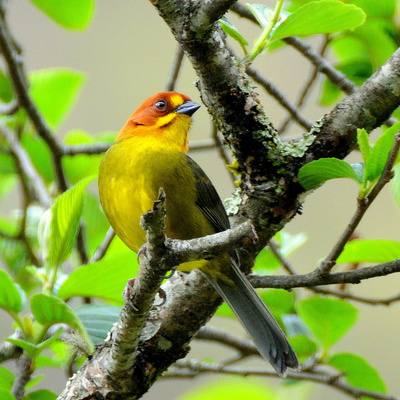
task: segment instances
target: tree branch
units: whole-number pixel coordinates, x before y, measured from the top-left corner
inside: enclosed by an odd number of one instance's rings
[[[253,376],[278,377],[277,373],[258,369],[243,368],[196,361],[197,360],[180,360],[175,365],[175,372],[170,372],[165,375],[167,377],[192,377],[207,373],[213,373],[244,376]],[[291,371],[287,373],[287,377],[292,379],[309,381],[326,385],[332,387],[357,399],[365,396],[379,400],[399,400],[399,398],[378,392],[370,391],[358,388],[348,385],[340,375],[335,375],[324,372],[297,372]]]
[[[37,132],[43,139],[51,150],[53,161],[54,169],[57,177],[59,190],[62,192],[66,190],[68,186],[64,174],[61,162],[62,152],[60,146],[52,134],[46,122],[43,118],[30,96],[28,92],[28,86],[22,66],[21,57],[16,53],[9,33],[4,20],[4,12],[1,12],[0,25],[0,48],[7,65],[16,96],[21,107],[25,109]]]
[[[291,289],[297,287],[313,287],[321,285],[327,285],[343,283],[347,283],[358,284],[363,280],[381,276],[389,275],[395,273],[400,272],[400,258],[389,262],[349,271],[333,273],[327,275],[321,274],[317,271],[308,274],[284,276],[264,276],[252,275],[248,277],[253,286],[257,288],[276,288]]]
[[[371,191],[365,198],[358,198],[358,206],[356,211],[347,227],[338,241],[327,257],[322,261],[320,266],[318,269],[319,273],[324,274],[328,273],[333,268],[336,263],[337,259],[343,251],[346,244],[353,234],[359,223],[365,214],[369,207],[386,184],[389,182],[393,175],[392,169],[396,160],[400,147],[400,132],[395,135],[394,143],[390,152],[383,172],[380,178]]]

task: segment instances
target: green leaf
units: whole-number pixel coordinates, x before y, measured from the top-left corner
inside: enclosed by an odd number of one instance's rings
[[[105,340],[114,323],[118,321],[121,310],[121,307],[110,305],[84,305],[77,309],[76,312],[81,321],[85,327],[90,338],[95,345],[100,343]]]
[[[282,256],[286,258],[305,243],[307,239],[306,235],[302,233],[293,235],[288,233],[289,232],[281,231],[274,236],[274,240],[276,241],[279,246],[279,250]],[[256,258],[256,262],[253,268],[255,270],[259,273],[263,273],[263,270],[273,270],[280,267],[281,265],[280,261],[276,257],[271,250],[267,247],[260,252]]]
[[[13,98],[14,97],[13,90],[11,83],[8,77],[4,72],[0,70],[0,100],[6,103],[9,103]]]
[[[285,19],[275,30],[270,37],[271,41],[297,35],[301,36],[308,35],[326,33],[333,33],[348,29],[353,29],[365,22],[365,14],[363,10],[353,5],[346,4],[333,0],[321,0],[319,1],[313,1],[305,4],[299,8]]]
[[[58,296],[63,299],[68,299],[75,296],[88,297],[96,297],[113,301],[121,305],[123,301],[122,294],[128,279],[136,276],[139,266],[134,253],[130,251],[125,251],[106,257],[101,260],[81,267],[72,272],[59,288]]]
[[[339,354],[336,354],[327,361],[328,364],[336,368],[341,372],[343,372],[343,377],[351,386],[370,391],[374,391],[382,393],[387,393],[386,385],[380,376],[377,370],[370,365],[365,359],[357,355],[349,353],[343,353]],[[361,397],[362,400],[372,399],[369,397]]]
[[[336,158],[323,158],[304,165],[299,171],[298,177],[301,185],[307,190],[311,190],[318,187],[328,180],[339,178],[348,178],[360,183],[359,178],[351,165],[344,161]]]
[[[72,184],[74,184],[86,177],[97,175],[100,163],[103,157],[102,154],[81,154],[73,156],[65,156],[61,159],[66,172],[67,177]],[[87,133],[81,130],[75,130],[68,132],[65,138],[64,143],[68,145],[88,145],[95,144],[96,140]]]
[[[104,237],[110,226],[110,225],[101,208],[98,197],[90,193],[86,193],[83,210],[82,217],[85,225],[85,229],[87,240],[87,246],[89,254],[92,255],[101,243]],[[113,243],[116,239],[114,237]]]
[[[262,28],[266,28],[270,24],[270,20],[274,13],[274,8],[269,7],[263,4],[252,4],[246,3],[246,5],[255,17]],[[283,20],[287,18],[291,13],[282,10],[279,16],[279,20],[275,26],[274,29],[281,24]]]
[[[57,398],[57,394],[49,390],[45,389],[41,389],[27,394],[26,396],[25,394],[24,400],[56,400]]]
[[[265,248],[260,251],[256,258],[255,264],[253,268],[254,271],[257,271],[258,274],[266,274],[262,272],[269,271],[279,268],[281,264],[280,262],[270,248]]]
[[[40,375],[30,379],[26,385],[25,388],[25,390],[28,390],[32,388],[41,381],[44,377],[44,375]]]
[[[380,21],[367,21],[366,24],[356,29],[352,34],[361,40],[361,42],[365,44],[366,54],[371,62],[374,70],[380,67],[393,53],[397,49],[397,45],[394,39],[390,35]]]
[[[32,162],[36,169],[43,178],[47,184],[54,182],[55,178],[52,156],[51,150],[49,148],[42,138],[38,137],[38,135],[32,132],[24,132],[21,136],[21,142],[23,146],[26,150]],[[40,154],[40,157],[37,156]]]
[[[75,30],[84,30],[90,22],[92,18],[94,10],[94,0],[31,0],[32,3],[54,21],[65,28]]]
[[[356,239],[347,243],[342,253],[337,260],[337,264],[346,263],[356,264],[364,262],[379,263],[385,263],[400,258],[400,242],[389,240]]]
[[[0,199],[4,196],[10,192],[15,185],[17,181],[17,177],[14,175],[8,175],[10,174],[5,175],[0,172]]]
[[[74,312],[65,302],[58,298],[39,293],[32,296],[31,303],[31,310],[37,322],[48,328],[53,325],[59,323],[64,323],[68,325],[72,328],[82,333],[86,333],[79,319]]]
[[[70,69],[53,68],[55,69],[49,69],[36,71],[30,74],[29,78],[30,84],[30,93],[39,110],[48,123],[50,127],[55,130],[66,116],[67,113],[74,104],[80,89],[84,81],[84,74]],[[62,1],[57,1],[57,4],[62,4]]]
[[[208,400],[212,399],[225,400],[241,400],[245,399],[258,400],[283,400],[284,398],[275,393],[271,389],[264,385],[262,385],[253,380],[245,379],[237,380],[239,379],[219,379],[218,381],[199,386],[193,390],[177,398],[177,400]]]
[[[37,345],[33,343],[26,340],[21,339],[7,338],[6,337],[5,341],[9,342],[21,348],[33,359],[35,358],[38,351]]]
[[[0,388],[0,398],[3,400],[15,400],[14,394],[13,396],[8,390],[7,390]]]
[[[282,289],[272,289],[261,292],[260,296],[264,302],[268,307],[274,316],[279,316],[283,314],[287,314],[292,313],[294,309],[295,297],[294,292],[290,292],[286,290]]]
[[[380,136],[373,147],[367,164],[366,165],[366,175],[368,180],[372,182],[378,179],[381,175],[383,171],[387,161],[388,155],[393,145],[394,141],[394,136],[400,129],[400,122],[396,122],[393,126],[386,130],[384,134]]]
[[[17,286],[13,281],[11,277],[5,271],[0,269],[0,308],[1,308],[8,312],[15,313],[19,313],[23,308],[23,299],[19,290]]]
[[[325,78],[322,84],[321,90],[318,101],[320,105],[324,106],[328,106],[338,102],[342,94],[341,90],[333,83],[332,83],[329,79]]]
[[[223,16],[219,21],[224,32],[235,40],[241,45],[244,50],[247,45],[249,44],[246,40],[240,33],[237,29],[229,20],[226,16]]]
[[[13,373],[2,365],[0,365],[0,390],[10,391],[12,387],[15,377]]]
[[[69,257],[73,248],[79,225],[79,221],[83,210],[84,194],[87,185],[92,178],[86,178],[59,196],[55,201],[51,209],[50,236],[42,238],[42,243],[48,240],[48,261],[51,266],[58,266]]]
[[[393,171],[394,175],[390,182],[390,186],[393,197],[395,202],[398,207],[400,207],[400,163],[398,163],[393,167]]]
[[[355,5],[363,9],[369,17],[391,18],[395,15],[396,5],[396,0],[380,0],[379,2],[368,0],[351,0],[350,3]]]
[[[324,297],[315,296],[299,302],[296,307],[299,315],[307,326],[317,341],[325,351],[336,343],[353,325],[356,322],[358,311],[354,306],[341,300]]]
[[[369,141],[369,137],[367,131],[364,129],[357,129],[357,141],[364,163],[367,163],[371,152],[371,147]]]
[[[318,348],[315,342],[306,336],[304,335],[297,335],[299,336],[289,337],[290,344],[291,344],[297,356],[302,360],[314,355],[317,352]]]

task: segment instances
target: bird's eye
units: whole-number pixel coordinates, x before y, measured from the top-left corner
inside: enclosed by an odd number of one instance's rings
[[[160,100],[155,103],[155,107],[160,111],[165,111],[167,107],[167,102],[164,100]]]

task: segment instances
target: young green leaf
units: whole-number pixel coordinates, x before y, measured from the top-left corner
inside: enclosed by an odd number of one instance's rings
[[[289,337],[289,339],[290,343],[295,351],[296,355],[302,360],[314,355],[317,352],[318,348],[315,342],[306,336],[304,335],[297,335],[299,336]]]
[[[370,365],[365,359],[357,355],[349,353],[343,353],[332,356],[327,362],[328,364],[336,368],[343,373],[344,378],[351,386],[370,391],[374,391],[382,393],[387,393],[386,385],[380,376],[377,370]],[[370,397],[362,397],[366,400]]]
[[[49,390],[45,389],[42,389],[31,392],[26,395],[25,394],[24,400],[56,400],[57,398],[57,394]]]
[[[14,396],[14,395],[11,394],[9,390],[6,390],[0,387],[0,398],[3,400],[16,400]]]
[[[49,220],[48,215],[43,217],[46,221],[41,226],[41,232],[44,232],[41,242],[48,245],[48,262],[50,266],[58,266],[68,258],[74,245],[79,223],[83,208],[84,194],[87,185],[92,178],[86,178],[59,196],[55,201],[51,209],[50,231],[46,229]]]
[[[5,341],[9,342],[21,348],[33,359],[36,355],[38,351],[37,345],[33,343],[26,340],[21,339],[7,338],[6,337]]]
[[[257,20],[261,27],[264,28],[268,26],[272,17],[274,13],[274,8],[269,7],[263,4],[251,4],[247,3],[246,5],[252,13]],[[279,16],[279,20],[275,26],[274,29],[285,19],[291,14],[286,11],[281,11]]]
[[[363,10],[353,5],[344,3],[334,0],[320,0],[306,3],[286,18],[272,33],[270,40],[273,41],[287,37],[297,35],[301,36],[308,35],[326,33],[332,33],[348,29],[353,29],[365,22],[365,14]]]
[[[60,124],[74,103],[81,87],[84,81],[84,74],[70,69],[62,68],[56,69],[49,69],[36,71],[30,74],[29,78],[30,84],[30,93],[39,110],[48,123],[53,130]],[[63,2],[56,2],[57,7]]]
[[[335,344],[354,324],[357,318],[358,310],[352,305],[343,301],[325,297],[316,296],[299,302],[296,307],[299,315],[323,349],[326,350]]]
[[[364,129],[357,129],[357,141],[364,163],[367,163],[371,152],[371,147],[369,141],[369,137],[367,131]]]
[[[373,17],[377,17],[390,19],[395,15],[397,0],[381,0],[378,2],[367,0],[351,0],[351,3],[361,8],[365,11],[368,16]]]
[[[229,20],[226,16],[223,16],[219,21],[224,32],[238,42],[245,51],[248,44],[247,40],[243,37],[237,29]]]
[[[10,81],[8,77],[4,72],[0,70],[0,98],[3,102],[8,103],[14,98],[13,89]]]
[[[360,183],[359,177],[350,164],[342,160],[335,158],[323,158],[309,163],[303,166],[299,171],[298,177],[301,185],[307,190],[311,190],[320,186],[328,180],[339,178],[348,178]]]
[[[35,168],[42,177],[46,183],[50,184],[50,183],[54,182],[55,176],[54,172],[52,154],[49,148],[43,139],[39,137],[36,133],[30,132],[23,132],[21,136],[21,142],[24,148],[27,152]],[[37,155],[40,154],[40,157]]]
[[[342,253],[339,257],[337,261],[338,264],[345,263],[351,263],[353,264],[365,262],[378,263],[385,263],[400,258],[400,242],[391,240],[356,239],[347,243]]]
[[[101,154],[97,155],[80,154],[72,156],[63,156],[62,161],[67,176],[70,182],[74,184],[87,177],[97,175],[100,163],[103,156]],[[96,140],[86,132],[81,130],[74,130],[67,133],[63,143],[70,145],[88,145],[95,144]]]
[[[136,276],[138,269],[138,263],[134,254],[130,251],[125,251],[106,257],[101,260],[81,267],[72,272],[60,287],[58,294],[59,298],[66,299],[77,296],[86,297],[96,297],[112,301],[121,304],[123,300],[122,293],[128,279]]]
[[[59,298],[39,293],[32,296],[31,301],[31,310],[37,322],[48,328],[53,325],[59,323],[64,323],[68,325],[72,328],[82,333],[85,333],[83,326],[73,310],[63,301]]]
[[[84,30],[89,24],[92,18],[94,10],[94,0],[65,0],[61,1],[49,0],[31,0],[32,3],[54,21],[66,29],[77,30]]]
[[[77,309],[76,313],[85,327],[90,338],[95,345],[105,340],[114,323],[118,321],[119,315],[121,311],[121,307],[110,305],[84,305]]]
[[[5,271],[0,269],[0,308],[1,308],[8,312],[15,313],[19,313],[23,308],[23,298],[20,291],[17,286],[13,281],[11,277]]]
[[[394,141],[394,136],[400,129],[400,122],[395,123],[395,124],[385,131],[385,133],[379,137],[372,149],[370,155],[368,162],[366,165],[366,174],[367,178],[371,183],[378,179],[381,175],[383,171],[387,161],[388,155],[393,145]]]
[[[400,207],[400,163],[397,163],[394,167],[393,169],[394,175],[390,182],[390,186],[393,197],[397,206]]]
[[[13,373],[2,365],[0,365],[0,389],[7,391],[10,391],[12,387],[15,377]]]

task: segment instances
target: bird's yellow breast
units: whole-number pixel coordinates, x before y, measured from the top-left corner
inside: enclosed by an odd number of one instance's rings
[[[128,247],[137,252],[146,241],[145,231],[140,227],[140,217],[151,209],[161,187],[165,190],[167,214],[166,227],[168,238],[189,239],[214,233],[214,229],[196,204],[197,197],[195,176],[187,161],[186,155],[178,148],[174,148],[169,145],[163,146],[158,140],[151,140],[148,136],[145,141],[137,137],[130,137],[117,142],[108,150],[100,166],[99,179],[99,192],[102,205],[107,216],[116,233]],[[182,264],[180,269],[185,270],[200,268],[204,261]]]

